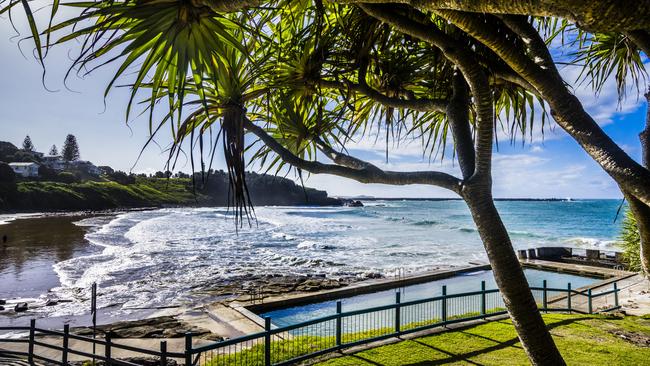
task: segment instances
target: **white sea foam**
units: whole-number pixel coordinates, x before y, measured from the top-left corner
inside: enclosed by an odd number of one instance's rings
[[[588,248],[613,250],[617,249],[615,240],[607,240],[595,238],[587,237],[572,237],[574,238],[565,239],[564,242],[577,247],[581,248],[590,249]]]
[[[90,254],[73,258],[56,264],[55,269],[61,280],[61,286],[53,290],[53,296],[75,299],[74,303],[67,303],[43,310],[62,315],[85,311],[90,283],[97,282],[100,289],[99,306],[121,312],[129,312],[135,309],[195,303],[203,300],[201,291],[233,281],[244,281],[258,275],[310,274],[335,277],[352,276],[363,278],[380,274],[390,275],[400,268],[409,273],[487,260],[480,239],[462,202],[416,203],[391,202],[391,206],[358,208],[259,207],[255,210],[257,221],[236,230],[231,213],[224,208],[179,208],[123,213],[109,219],[83,220],[76,224],[92,227],[85,236],[98,249]],[[591,228],[583,225],[573,217],[581,216],[556,210],[544,217],[519,214],[509,216],[528,221],[507,222],[516,248],[550,245],[611,248],[611,240],[595,239],[609,219],[595,220]],[[389,218],[403,218],[392,222]]]

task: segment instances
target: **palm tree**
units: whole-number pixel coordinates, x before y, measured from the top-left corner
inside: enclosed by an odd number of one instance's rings
[[[285,2],[272,12],[265,7],[240,14],[222,14],[184,2],[166,1],[149,3],[119,2],[89,4],[81,16],[50,28],[54,33],[74,24],[94,18],[95,24],[67,33],[57,43],[82,37],[82,48],[74,66],[91,69],[98,59],[123,60],[110,86],[137,60],[143,60],[132,83],[132,100],[143,89],[151,91],[144,101],[150,117],[150,130],[153,137],[168,125],[174,138],[168,161],[173,165],[184,141],[202,151],[204,137],[214,126],[219,130],[230,178],[231,200],[239,224],[249,217],[252,207],[244,180],[245,151],[250,148],[252,161],[277,170],[289,165],[301,172],[333,174],[367,183],[435,185],[453,191],[467,202],[484,244],[497,281],[522,343],[534,363],[564,363],[539,313],[506,230],[493,203],[491,189],[491,159],[497,114],[506,109],[512,112],[510,122],[524,134],[532,122],[535,97],[512,80],[513,73],[481,45],[441,21],[421,13],[392,14],[380,7],[331,5],[318,2]],[[452,141],[460,166],[460,177],[437,171],[413,172],[386,171],[373,164],[347,154],[346,149],[357,137],[384,133],[388,156],[390,143],[420,137],[429,153],[446,150],[447,139]],[[413,15],[420,18],[421,30],[401,29],[400,22]],[[155,124],[152,118],[154,107],[167,100],[167,116]],[[259,140],[247,146],[245,136],[248,132]],[[317,153],[332,161],[328,165],[317,160]],[[107,55],[117,49],[123,50],[113,57]],[[127,107],[127,119],[131,109],[132,101]]]
[[[571,43],[577,45],[574,62],[583,65],[582,72],[580,76],[583,82],[588,82],[597,93],[601,91],[607,80],[612,79],[616,82],[619,100],[626,98],[629,87],[627,83],[632,82],[633,88],[636,92],[632,97],[638,97],[642,90],[648,89],[645,94],[646,102],[646,117],[644,130],[640,132],[639,136],[642,153],[642,162],[646,169],[650,167],[650,84],[647,84],[647,73],[643,61],[642,54],[650,55],[645,39],[636,33],[621,34],[617,33],[587,33],[572,29],[569,24],[563,24],[553,32],[572,32],[578,36]],[[636,226],[637,232],[637,248],[634,252],[640,256],[635,260],[627,260],[631,263],[638,263],[638,267],[646,276],[650,276],[650,205],[640,200],[630,191],[623,188],[622,192],[629,204],[630,210],[627,215],[624,226],[628,236],[631,226]]]
[[[438,185],[456,192],[468,203],[520,337],[534,364],[563,362],[542,322],[491,197],[491,157],[496,115],[509,114],[507,128],[523,133],[531,129],[533,105],[547,103],[557,122],[618,182],[626,193],[646,206],[650,204],[650,172],[630,159],[596,124],[565,85],[535,24],[561,17],[599,31],[624,33],[647,51],[648,7],[642,3],[635,9],[606,2],[531,2],[514,7],[509,1],[425,3],[423,9],[434,13],[422,13],[408,2],[390,8],[377,5],[339,5],[314,1],[221,1],[217,0],[137,2],[127,1],[82,3],[83,15],[48,28],[46,46],[52,33],[65,32],[59,43],[82,37],[81,52],[74,65],[82,69],[96,62],[123,60],[115,79],[141,61],[132,88],[132,102],[142,88],[151,91],[146,100],[152,136],[170,125],[174,143],[170,151],[171,163],[185,140],[202,150],[204,137],[214,126],[220,130],[231,180],[232,201],[240,221],[251,211],[243,173],[246,148],[251,149],[254,161],[281,169],[285,163],[305,172],[334,174],[365,182]],[[452,150],[460,165],[460,178],[441,172],[390,172],[345,153],[352,140],[367,133],[384,134],[388,153],[391,140],[422,138],[424,154]],[[164,98],[169,114],[161,121],[153,123],[153,110]],[[41,46],[29,7],[25,7],[38,50]],[[259,140],[246,147],[246,130]],[[320,153],[333,162],[326,165],[315,158]],[[74,24],[83,24],[84,28],[70,30]],[[446,149],[447,140],[453,141],[453,149]],[[597,84],[601,74],[590,74]],[[603,5],[608,11],[593,11]],[[8,9],[19,2],[10,0]]]

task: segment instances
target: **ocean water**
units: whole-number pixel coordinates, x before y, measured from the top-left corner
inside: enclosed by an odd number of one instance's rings
[[[94,249],[53,265],[61,284],[51,290],[51,295],[75,301],[37,310],[48,316],[68,316],[87,312],[88,289],[93,282],[98,282],[99,290],[98,306],[117,314],[127,314],[148,309],[199,303],[215,299],[205,294],[218,286],[232,282],[243,282],[258,275],[310,274],[335,278],[346,277],[366,277],[377,273],[389,276],[400,270],[409,273],[486,261],[486,256],[466,206],[460,201],[367,201],[365,207],[259,207],[254,210],[257,218],[252,227],[236,229],[230,215],[225,208],[176,208],[124,213],[112,218],[103,217],[86,219],[75,224],[89,227],[86,237]],[[517,248],[544,246],[567,246],[590,248],[612,249],[620,224],[614,221],[620,200],[578,200],[574,201],[499,201],[497,206]]]

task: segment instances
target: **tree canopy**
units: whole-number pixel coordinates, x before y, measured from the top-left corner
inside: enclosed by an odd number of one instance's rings
[[[366,183],[435,185],[453,191],[466,201],[484,244],[496,279],[523,344],[534,364],[560,364],[564,363],[539,315],[513,250],[512,243],[494,205],[491,190],[492,153],[498,131],[505,130],[513,142],[531,134],[535,123],[545,124],[548,114],[617,182],[629,201],[641,229],[642,243],[650,241],[650,171],[630,157],[599,126],[561,76],[551,45],[568,45],[573,51],[571,63],[582,66],[581,80],[591,85],[597,94],[607,79],[615,79],[620,97],[625,98],[630,83],[645,90],[646,71],[644,61],[650,50],[650,0],[634,1],[539,0],[529,1],[503,0],[364,0],[276,0],[108,1],[69,3],[80,10],[69,19],[57,19],[58,1],[53,3],[51,23],[41,32],[32,15],[28,1],[4,0],[6,10],[21,3],[30,22],[39,61],[43,62],[50,47],[76,40],[80,44],[69,73],[86,73],[113,62],[118,69],[106,89],[106,96],[119,80],[128,82],[132,95],[125,109],[129,121],[135,109],[149,116],[150,143],[156,135],[172,133],[167,170],[173,171],[176,159],[188,149],[193,170],[196,159],[202,172],[211,163],[217,148],[222,147],[230,181],[230,201],[240,223],[252,209],[245,178],[245,166],[252,163],[278,171],[292,166],[302,178],[302,172],[333,174]],[[423,154],[432,158],[450,156],[459,162],[456,174],[437,171],[388,171],[349,154],[347,147],[363,136],[382,140],[388,148],[403,141],[420,140]],[[164,118],[154,118],[156,108],[163,108]]]
[[[27,135],[23,141],[22,148],[25,151],[30,152],[34,151],[34,146],[29,135]]]
[[[68,134],[65,140],[62,151],[62,156],[65,161],[70,162],[78,160],[80,156],[79,147],[75,136],[71,134]]]

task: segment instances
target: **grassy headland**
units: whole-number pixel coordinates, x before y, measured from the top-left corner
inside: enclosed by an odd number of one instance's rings
[[[21,212],[30,211],[102,210],[117,208],[176,206],[227,206],[228,189],[226,176],[217,172],[206,185],[193,185],[190,178],[171,178],[135,177],[134,181],[126,184],[104,179],[68,183],[48,181],[19,181],[12,185],[0,183],[0,210]],[[304,189],[287,179],[264,175],[250,174],[249,186],[253,203],[259,205],[337,205],[341,202],[326,195],[328,193],[309,188]]]

